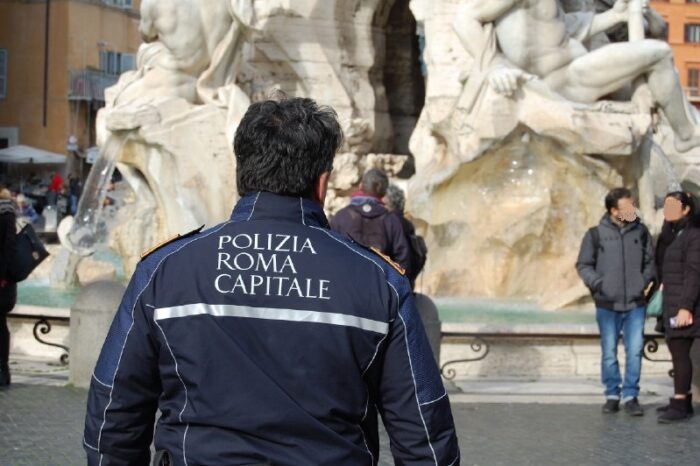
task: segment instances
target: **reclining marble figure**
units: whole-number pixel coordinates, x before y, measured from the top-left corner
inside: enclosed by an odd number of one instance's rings
[[[598,34],[628,21],[634,6],[639,6],[646,15],[649,11],[648,0],[617,0],[612,8],[602,13],[584,12],[565,13],[559,0],[468,0],[462,4],[454,25],[454,29],[463,45],[476,62],[476,67],[486,71],[484,78],[497,93],[511,97],[525,81],[540,79],[553,92],[573,102],[593,103],[619,90],[638,78],[645,78],[654,101],[662,110],[675,134],[675,147],[681,153],[700,145],[700,132],[680,84],[674,65],[671,47],[663,40],[647,39],[636,41],[611,43],[590,51],[584,44]]]

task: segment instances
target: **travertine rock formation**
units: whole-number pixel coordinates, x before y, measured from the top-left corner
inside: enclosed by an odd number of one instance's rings
[[[557,308],[574,302],[588,295],[575,273],[574,264],[582,235],[603,216],[603,197],[608,189],[623,184],[638,189],[641,209],[649,223],[657,222],[656,202],[676,181],[665,153],[650,138],[655,122],[649,107],[654,94],[642,88],[634,102],[595,101],[612,91],[584,83],[568,84],[565,77],[557,81],[558,68],[546,68],[562,62],[539,61],[537,47],[528,47],[527,41],[538,36],[543,42],[557,34],[566,34],[578,57],[596,49],[597,68],[579,68],[589,78],[597,76],[600,84],[620,70],[608,38],[592,29],[592,2],[563,2],[582,4],[585,11],[549,15],[563,4],[547,0],[514,5],[497,12],[484,13],[492,4],[469,0],[460,2],[413,0],[410,6],[426,32],[428,81],[425,106],[409,146],[416,159],[416,176],[410,181],[409,208],[426,233],[431,252],[422,284],[426,292],[435,295],[503,297],[510,296],[534,298],[546,307]],[[664,51],[667,47],[659,42],[625,43],[630,52],[650,53],[655,46]],[[611,25],[633,16],[630,12],[610,11],[606,19]],[[518,24],[528,24],[528,37],[519,37]],[[660,87],[681,90],[672,79]],[[512,23],[518,14],[522,23]]]

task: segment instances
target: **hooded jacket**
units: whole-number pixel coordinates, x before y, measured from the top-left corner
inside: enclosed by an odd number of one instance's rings
[[[347,235],[355,241],[368,247],[375,247],[388,256],[402,267],[410,277],[411,257],[410,246],[404,234],[403,226],[400,219],[395,213],[389,212],[379,199],[364,195],[354,195],[349,205],[337,212],[330,222],[331,228],[335,231]]]
[[[607,213],[602,218],[597,228],[600,241],[596,249],[591,229],[587,232],[582,241],[576,267],[581,278],[590,291],[597,307],[618,311],[627,311],[646,304],[644,290],[656,277],[652,239],[647,228],[638,220],[618,228]]]

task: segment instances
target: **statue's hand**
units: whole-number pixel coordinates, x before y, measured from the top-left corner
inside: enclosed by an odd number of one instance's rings
[[[617,0],[614,5],[612,9],[614,12],[622,16],[626,20],[629,14],[632,2],[633,3],[639,2],[643,13],[647,14],[650,8],[649,0]]]
[[[521,83],[535,78],[536,77],[519,69],[511,68],[497,68],[490,72],[488,77],[489,85],[498,93],[510,97],[517,91]]]
[[[629,6],[630,0],[617,0],[613,6],[612,8],[613,12],[614,12],[620,15],[627,15],[629,8]]]

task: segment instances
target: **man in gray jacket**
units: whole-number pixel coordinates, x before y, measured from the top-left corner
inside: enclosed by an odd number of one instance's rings
[[[632,193],[627,188],[616,188],[609,192],[605,199],[606,212],[597,227],[590,228],[583,239],[577,262],[578,273],[590,290],[596,305],[596,319],[599,327],[602,352],[602,381],[605,386],[606,402],[603,407],[605,414],[618,412],[621,397],[628,415],[643,416],[643,411],[638,401],[645,315],[645,292],[656,277],[652,241],[648,230],[637,217]],[[618,340],[622,332],[626,356],[625,379],[621,379],[617,353]]]

